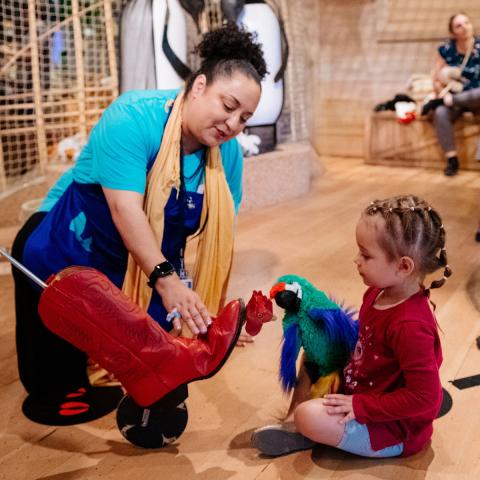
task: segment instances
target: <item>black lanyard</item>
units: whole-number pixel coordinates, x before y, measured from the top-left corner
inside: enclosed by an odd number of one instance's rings
[[[180,184],[179,201],[180,199],[179,217],[180,231],[184,240],[184,244],[180,251],[181,262],[183,265],[183,256],[187,238],[189,237],[185,227],[185,213],[187,206],[187,199],[186,182],[184,162],[184,154],[183,147],[181,144],[180,149]],[[203,169],[205,177],[206,157],[205,151],[199,165],[195,170],[188,178],[189,179],[193,178]],[[202,233],[208,220],[208,211],[204,224],[200,226],[198,230],[191,236],[191,240]]]

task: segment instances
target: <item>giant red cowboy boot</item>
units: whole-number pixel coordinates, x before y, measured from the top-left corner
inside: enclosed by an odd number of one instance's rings
[[[153,404],[180,386],[193,381],[211,377],[222,367],[236,343],[244,320],[244,307],[242,299],[228,304],[213,321],[206,334],[194,339],[174,337],[161,328],[148,314],[144,312],[126,296],[102,274],[95,269],[82,267],[70,267],[51,277],[40,298],[39,313],[46,326],[53,332],[86,353],[105,369],[112,372],[139,406],[146,407]]]

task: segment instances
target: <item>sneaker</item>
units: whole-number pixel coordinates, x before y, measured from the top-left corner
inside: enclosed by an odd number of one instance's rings
[[[263,427],[258,429],[253,432],[251,440],[251,445],[259,450],[262,454],[274,457],[288,454],[299,451],[311,449],[317,444],[313,441],[294,430],[288,429],[285,425],[278,424]]]
[[[447,176],[453,176],[457,174],[458,173],[459,165],[458,158],[455,156],[447,159],[447,165],[445,169],[444,170],[444,174]]]

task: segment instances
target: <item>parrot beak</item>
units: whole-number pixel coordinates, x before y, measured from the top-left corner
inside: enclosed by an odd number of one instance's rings
[[[299,311],[301,300],[295,291],[292,290],[291,287],[283,282],[281,282],[273,286],[270,292],[270,298],[274,298],[275,301],[278,306],[289,312],[295,313]]]

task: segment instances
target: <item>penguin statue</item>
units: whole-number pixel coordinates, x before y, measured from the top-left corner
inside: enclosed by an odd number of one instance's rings
[[[284,99],[284,85],[283,78],[288,58],[288,43],[279,10],[275,11],[271,0],[245,0],[243,8],[237,19],[237,24],[256,34],[258,41],[262,44],[267,68],[269,72],[262,82],[262,95],[258,106],[254,114],[247,123],[247,133],[259,135],[262,139],[260,147],[260,153],[274,149],[276,144],[276,123],[281,113]]]
[[[153,43],[152,14],[152,9],[151,0],[131,0],[122,8],[120,23],[120,89],[121,93],[131,90],[142,89],[152,89],[156,88],[155,72]]]
[[[153,0],[152,5],[153,29],[154,51],[156,79],[156,89],[173,89],[182,87],[186,78],[192,73],[186,64],[187,54],[187,44],[186,23],[184,14],[181,6],[178,0]]]
[[[185,79],[190,75],[191,71],[186,64],[187,52],[187,44],[186,23],[183,10],[178,0],[131,0],[122,8],[120,32],[120,89],[122,93],[134,89],[174,89],[182,87]],[[185,0],[180,0],[184,3],[192,3]],[[195,0],[196,4],[204,0]],[[188,12],[193,15],[198,9],[193,12]]]

